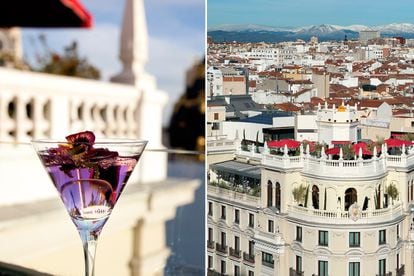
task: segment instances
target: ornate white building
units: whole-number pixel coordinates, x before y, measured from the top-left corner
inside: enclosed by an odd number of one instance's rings
[[[381,148],[374,148],[371,158],[359,151],[349,160],[345,160],[342,149],[337,156],[328,155],[322,150],[317,154],[312,153],[310,147],[302,145],[295,151],[285,147],[279,151],[263,147],[257,151],[254,146],[246,151],[241,150],[240,141],[236,141],[233,156],[225,161],[216,157],[221,147],[229,157],[229,149],[222,146],[230,142],[208,143],[208,159],[212,156],[218,163],[210,162],[208,178],[207,265],[210,274],[239,275],[300,275],[309,276],[410,275],[414,275],[414,226],[413,222],[414,180],[414,150],[409,146],[396,149],[393,155],[387,153],[387,147],[384,143]],[[321,140],[329,144],[337,132],[351,141],[356,138],[353,128],[359,123],[354,121],[353,108],[341,106],[335,109],[319,108],[317,116],[319,125],[323,128]]]

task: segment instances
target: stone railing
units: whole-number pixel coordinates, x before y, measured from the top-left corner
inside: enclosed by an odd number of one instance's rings
[[[245,151],[238,149],[236,155],[244,159],[248,158],[260,162],[263,166],[285,169],[295,169],[303,171],[305,173],[319,176],[332,177],[330,176],[341,177],[370,177],[384,174],[387,170],[387,168],[406,168],[414,165],[414,154],[412,153],[405,155],[382,155],[379,157],[368,159],[344,160],[331,160],[326,158],[318,158],[310,155],[302,154],[298,156],[280,155],[265,153],[261,148],[261,154],[251,150]]]
[[[33,149],[27,144],[30,140],[40,138],[54,138],[61,139],[71,133],[83,130],[90,130],[95,132],[97,137],[132,138],[144,139],[149,141],[147,148],[162,149],[162,112],[167,100],[166,94],[162,91],[157,90],[155,84],[149,79],[143,79],[140,84],[135,86],[119,84],[39,73],[0,68],[0,164],[0,172],[2,176],[3,192],[0,196],[0,205],[39,200],[56,195]],[[155,182],[165,180],[167,173],[167,157],[165,153],[146,151],[136,170],[130,180],[137,182]]]
[[[244,203],[250,205],[254,207],[256,207],[260,205],[260,197],[257,197],[249,195],[245,193],[241,193],[227,189],[218,187],[216,186],[208,185],[208,192],[207,190],[208,195],[209,195],[225,199],[226,200],[231,200]]]
[[[379,223],[384,221],[393,219],[403,215],[403,209],[401,204],[397,204],[387,208],[363,211],[360,211],[360,215],[354,220],[350,217],[349,211],[335,211],[323,210],[308,208],[303,207],[295,205],[288,205],[288,215],[291,217],[308,221],[312,221],[316,223],[329,224],[346,224],[353,223],[357,224],[374,223]]]
[[[303,172],[314,175],[324,176],[347,177],[345,178],[354,177],[366,177],[373,176],[385,173],[386,167],[383,157],[365,160],[362,159],[358,160],[329,160],[321,158],[317,158],[310,156],[304,158],[303,165],[304,163]]]
[[[219,152],[221,153],[226,152],[235,152],[237,147],[237,142],[234,140],[225,138],[228,136],[221,136],[219,137],[208,137],[207,142],[207,149],[208,153]]]
[[[86,129],[93,131],[99,136],[124,137],[138,138],[139,112],[139,105],[142,93],[132,86],[68,77],[6,69],[0,69],[0,82],[2,83],[0,97],[0,117],[2,121],[0,129],[0,140],[8,142],[27,142],[34,138],[58,138],[68,133]]]

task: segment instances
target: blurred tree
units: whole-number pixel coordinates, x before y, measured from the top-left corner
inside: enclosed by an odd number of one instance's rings
[[[169,139],[170,145],[174,148],[180,148],[188,150],[196,150],[204,153],[205,141],[205,92],[204,59],[195,64],[187,73],[187,86],[185,92],[174,105],[174,110],[170,121],[169,130]],[[198,158],[203,159],[202,154]]]
[[[78,45],[76,41],[74,41],[68,46],[64,48],[63,54],[60,54],[51,50],[50,49],[47,44],[46,37],[40,34],[39,39],[45,51],[45,55],[38,58],[39,64],[34,71],[36,71],[53,74],[77,77],[91,79],[100,79],[100,71],[95,67],[88,62],[86,58],[80,58],[78,51]]]

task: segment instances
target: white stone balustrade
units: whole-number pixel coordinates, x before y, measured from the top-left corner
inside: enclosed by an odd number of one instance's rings
[[[387,208],[372,210],[361,211],[360,217],[355,221],[351,219],[348,211],[344,211],[340,210],[336,211],[313,209],[313,207],[307,208],[295,205],[288,205],[288,210],[289,216],[297,219],[306,220],[311,220],[314,222],[324,224],[358,224],[375,223],[379,223],[396,218],[403,215],[403,209],[401,203],[394,205],[392,205]]]
[[[208,185],[207,189],[208,189],[207,193],[210,195],[213,195],[219,198],[222,198],[226,200],[231,200],[239,202],[242,202],[249,205],[256,207],[260,205],[260,197],[257,197],[249,195],[245,193],[242,193],[223,188],[218,187],[210,185]]]
[[[395,155],[382,155],[379,157],[368,159],[346,160],[332,160],[324,158],[318,158],[302,152],[297,156],[289,156],[266,153],[265,148],[259,148],[259,153],[254,152],[249,149],[246,152],[238,148],[236,152],[236,155],[242,158],[247,158],[260,161],[262,165],[270,167],[285,169],[295,169],[300,170],[304,173],[312,175],[338,178],[342,177],[347,178],[370,177],[377,176],[386,173],[388,168],[405,168],[414,165],[414,154],[409,150],[409,154]]]
[[[27,144],[30,140],[40,138],[52,138],[63,139],[68,134],[85,130],[90,130],[96,133],[97,137],[134,138],[149,140],[148,148],[162,149],[162,112],[167,100],[167,96],[164,92],[157,90],[152,80],[143,79],[140,84],[135,86],[31,72],[0,68],[0,166],[1,184],[0,205],[15,204],[21,202],[33,201],[56,196],[56,193],[31,146]],[[143,157],[131,178],[131,182],[156,182],[165,180],[167,171],[167,153],[146,151]]]

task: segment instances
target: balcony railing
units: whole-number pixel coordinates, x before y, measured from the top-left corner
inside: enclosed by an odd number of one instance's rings
[[[389,273],[381,274],[376,274],[376,276],[392,276],[392,272],[387,272]]]
[[[292,268],[290,268],[289,271],[289,276],[304,276],[304,272],[302,271],[298,271]]]
[[[227,254],[228,250],[228,247],[225,245],[219,244],[221,243],[216,243],[216,251]]]
[[[249,263],[254,264],[255,262],[255,258],[253,254],[250,254],[246,252],[243,252],[243,260]]]
[[[396,276],[401,276],[405,275],[405,265],[403,265],[398,269],[396,269]]]
[[[262,260],[262,264],[265,266],[270,268],[274,268],[274,262],[270,262],[268,261]]]
[[[289,216],[301,219],[310,220],[319,223],[341,224],[346,223],[351,219],[348,211],[335,211],[323,210],[308,208],[303,207],[295,205],[288,205],[288,212]],[[395,204],[397,205],[392,205],[387,208],[373,210],[361,211],[360,217],[354,223],[370,223],[381,222],[401,216],[403,213],[402,204]]]
[[[328,177],[349,177],[353,178],[360,177],[375,176],[380,175],[386,172],[388,168],[405,168],[414,165],[414,156],[413,151],[405,155],[389,155],[387,154],[369,159],[343,160],[329,160],[326,155],[324,158],[315,157],[302,152],[299,156],[281,155],[271,154],[261,147],[259,153],[250,150],[246,151],[238,149],[236,153],[239,157],[260,161],[262,165],[285,169],[299,169],[306,173],[319,176],[322,175]]]
[[[241,251],[236,249],[234,249],[231,247],[230,246],[229,251],[230,256],[238,258],[242,257],[241,256]]]
[[[214,241],[207,240],[207,248],[214,249]]]

